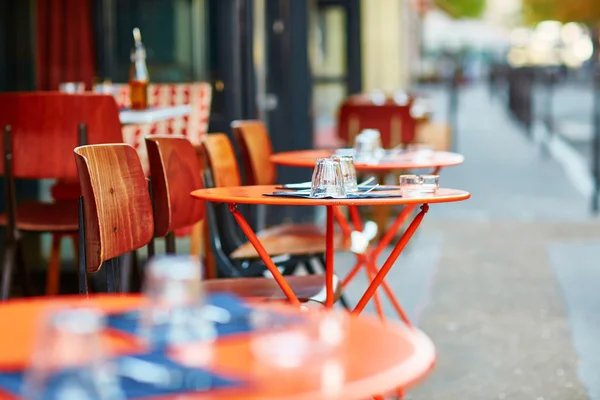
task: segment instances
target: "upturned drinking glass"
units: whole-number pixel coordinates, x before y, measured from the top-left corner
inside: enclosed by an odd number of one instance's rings
[[[427,159],[433,157],[435,153],[433,146],[428,144],[420,143],[414,143],[406,145],[406,150],[409,155],[415,159]]]
[[[191,256],[178,256],[171,255],[152,258],[146,268],[146,278],[144,284],[144,292],[147,300],[141,311],[140,320],[140,335],[146,345],[152,348],[160,348],[166,346],[175,346],[198,341],[215,339],[216,334],[214,323],[206,316],[204,305],[204,295],[201,283],[202,270],[199,258]]]
[[[383,152],[380,131],[373,129],[364,129],[355,139],[355,161],[358,162],[368,164],[377,164],[383,155]]]
[[[318,198],[328,197],[339,198],[344,198],[346,194],[344,184],[340,163],[339,161],[331,158],[320,158],[322,159],[317,159],[315,168],[313,172],[312,178],[311,197]]]
[[[348,193],[357,192],[358,190],[356,171],[354,164],[353,157],[346,155],[335,155],[330,158],[339,161],[343,180],[344,184],[345,192]]]
[[[67,399],[90,400],[120,400],[125,398],[119,383],[116,365],[109,361],[102,345],[102,332],[104,328],[104,317],[98,309],[80,307],[60,309],[50,312],[41,322],[34,345],[30,367],[25,374],[23,391],[25,398],[32,400],[51,399],[60,400]]]

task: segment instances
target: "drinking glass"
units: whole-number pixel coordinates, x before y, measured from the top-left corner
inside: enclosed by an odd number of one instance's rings
[[[426,193],[435,193],[439,187],[439,175],[422,175],[420,176],[421,180],[421,192]]]
[[[353,157],[346,155],[335,155],[330,158],[339,161],[341,170],[344,187],[346,193],[358,192],[358,189],[356,171],[354,165]]]
[[[410,99],[408,93],[403,90],[397,90],[396,92],[395,90],[393,97],[394,101],[397,105],[404,106],[408,104]]]
[[[406,148],[407,152],[415,159],[427,159],[433,157],[435,152],[433,146],[426,144],[418,143],[407,144]]]
[[[199,257],[167,255],[153,258],[146,267],[146,278],[144,284],[144,292],[147,300],[141,311],[139,330],[144,343],[151,348],[160,348],[166,346],[175,346],[197,341],[212,340],[217,336],[214,324],[207,311],[211,311],[212,307],[204,307],[204,295],[201,284],[202,269]]]
[[[59,84],[59,92],[72,94],[77,93],[83,93],[85,90],[85,83],[81,82],[64,82]]]
[[[125,398],[119,383],[116,366],[106,358],[106,350],[102,348],[101,334],[104,328],[104,317],[97,309],[80,307],[62,309],[50,313],[40,324],[33,350],[30,368],[25,372],[23,392],[26,398],[34,400],[49,399],[110,400],[119,400]]]
[[[306,312],[300,320],[294,320],[301,317],[283,315],[268,309],[257,308],[253,310],[250,318],[254,334],[251,340],[251,352],[255,359],[259,360],[261,364],[270,365],[280,368],[298,368],[307,365],[315,366],[323,362],[344,343],[346,330],[347,316],[341,313],[314,309]]]
[[[370,97],[371,101],[376,105],[384,105],[387,99],[386,94],[382,90],[376,89],[371,92]]]
[[[340,198],[344,198],[346,195],[340,163],[339,161],[331,158],[322,158],[316,160],[316,166],[313,172],[312,178],[311,197],[320,198],[327,197]]]
[[[355,161],[367,164],[374,164],[378,163],[383,155],[383,152],[380,132],[374,129],[366,129],[356,136],[355,143]]]
[[[114,95],[116,94],[115,85],[108,81],[105,81],[105,82],[94,85],[93,89],[95,93],[104,94]]]

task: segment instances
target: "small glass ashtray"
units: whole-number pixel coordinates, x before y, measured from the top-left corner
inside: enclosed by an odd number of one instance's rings
[[[417,197],[425,195],[434,195],[439,187],[439,175],[401,175],[399,179],[400,187],[403,195],[407,197]]]

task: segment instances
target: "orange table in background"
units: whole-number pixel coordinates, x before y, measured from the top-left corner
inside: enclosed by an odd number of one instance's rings
[[[441,168],[459,165],[464,162],[464,156],[456,153],[437,151],[430,157],[413,158],[408,153],[396,155],[393,159],[383,161],[377,164],[366,164],[355,162],[356,171],[386,172],[385,171],[434,168],[433,174],[437,174]],[[269,159],[272,163],[283,166],[305,168],[314,168],[317,159],[330,157],[335,154],[335,150],[300,150],[296,151],[281,152],[271,155]]]
[[[467,191],[440,188],[436,194],[422,197],[400,197],[353,199],[319,199],[263,196],[280,190],[277,185],[248,186],[202,189],[192,192],[192,196],[202,200],[218,203],[227,203],[236,221],[292,304],[300,305],[297,298],[247,222],[237,208],[236,204],[254,204],[296,206],[326,206],[327,211],[326,236],[326,277],[327,307],[333,307],[334,293],[333,281],[334,271],[334,216],[340,213],[336,206],[350,206],[351,210],[361,206],[406,205],[405,210],[411,210],[420,204],[422,208],[392,251],[388,259],[379,270],[375,265],[376,257],[369,257],[362,255],[348,279],[355,275],[361,266],[365,264],[371,283],[352,312],[360,313],[375,294],[381,284],[399,316],[408,326],[412,325],[384,279],[418,227],[429,208],[429,204],[462,201],[471,197]],[[394,237],[389,233],[399,230],[399,225],[385,235],[377,249],[384,243],[388,244]],[[383,318],[383,311],[376,296],[376,307],[379,315]],[[341,228],[349,235],[350,227],[346,225]],[[356,224],[361,224],[357,214],[354,219]],[[399,186],[392,192],[398,194]],[[384,190],[376,193],[389,193]],[[404,210],[401,215],[406,215]]]
[[[228,336],[224,339],[217,339],[211,347],[212,357],[203,367],[217,373],[249,380],[249,386],[238,388],[224,388],[211,391],[174,396],[160,396],[157,400],[177,399],[230,400],[236,399],[321,400],[357,400],[367,398],[377,392],[383,393],[406,388],[418,382],[433,368],[435,361],[435,350],[429,338],[419,330],[405,327],[395,323],[383,323],[373,318],[354,318],[345,313],[338,313],[339,317],[345,319],[345,340],[339,350],[325,359],[313,361],[299,368],[277,367],[271,364],[263,364],[253,356],[250,348],[251,340],[261,333],[248,333]],[[143,298],[136,296],[99,295],[87,299],[75,296],[58,298],[34,298],[10,301],[0,304],[0,320],[9,325],[0,332],[0,369],[22,368],[28,364],[38,321],[49,306],[84,305],[96,306],[107,312],[127,311],[137,307]],[[137,349],[133,338],[106,330],[106,342],[110,353],[121,353]],[[309,318],[323,318],[325,313],[316,312],[303,314]],[[0,391],[0,400],[15,400],[15,398]],[[283,312],[300,312],[289,307],[279,306]],[[186,362],[193,363],[189,358],[193,351],[185,350]],[[179,353],[173,353],[175,359]]]

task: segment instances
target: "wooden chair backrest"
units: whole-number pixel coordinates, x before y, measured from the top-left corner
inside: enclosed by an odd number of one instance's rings
[[[147,182],[138,156],[134,148],[125,144],[78,146],[74,151],[84,205],[86,269],[88,273],[97,272],[104,262],[147,245],[153,237],[154,227],[152,209]]]
[[[242,184],[238,164],[233,146],[227,135],[223,133],[210,133],[205,138],[202,145],[205,155],[205,161],[207,166],[211,169],[214,187],[222,187],[241,186]]]
[[[383,145],[388,148],[402,144],[412,143],[415,135],[416,121],[412,116],[410,112],[412,101],[404,105],[398,105],[391,98],[380,104],[373,102],[370,97],[362,95],[356,95],[346,99],[340,108],[338,116],[338,136],[345,141],[351,147],[354,143],[354,137],[364,129],[376,129],[380,131]]]
[[[238,145],[241,152],[246,177],[248,185],[267,185],[274,184],[276,179],[276,166],[268,159],[273,153],[272,143],[266,127],[262,121],[258,120],[245,120],[243,121],[234,121],[231,125]]]
[[[93,94],[67,94],[55,92],[30,92],[26,93],[0,93],[0,128],[10,124],[12,130],[13,174],[15,178],[36,179],[77,179],[77,171],[73,158],[73,149],[79,145],[78,126],[84,122],[87,128],[87,144],[114,143],[122,143],[121,127],[117,105],[112,96]],[[0,154],[4,153],[4,143],[0,140]],[[0,173],[4,173],[4,163],[0,163]]]
[[[190,195],[192,191],[203,187],[200,162],[196,154],[196,150],[189,140],[183,137],[163,136],[146,137],[146,146],[148,154],[152,184],[152,198],[154,209],[155,236],[161,237],[177,229],[188,227],[202,220],[204,216],[204,203],[194,198]]]

